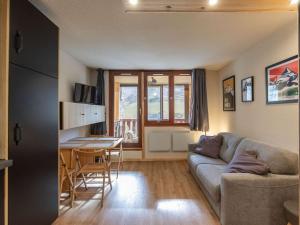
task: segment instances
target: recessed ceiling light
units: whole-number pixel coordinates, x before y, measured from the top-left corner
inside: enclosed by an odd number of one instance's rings
[[[294,5],[298,4],[299,2],[299,0],[291,0],[291,4]]]
[[[138,4],[138,0],[129,0],[129,2],[131,5],[135,5],[134,6]]]
[[[213,6],[217,4],[218,2],[218,0],[209,0],[209,5]]]

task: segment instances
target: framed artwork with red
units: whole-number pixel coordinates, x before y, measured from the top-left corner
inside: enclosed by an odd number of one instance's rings
[[[299,56],[294,56],[282,61],[266,67],[266,104],[272,104],[293,103],[298,102],[299,96],[298,98],[299,90]]]

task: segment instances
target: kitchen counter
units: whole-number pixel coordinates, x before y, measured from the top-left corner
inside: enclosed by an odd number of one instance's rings
[[[4,170],[4,169],[13,165],[13,160],[0,160],[0,170]]]

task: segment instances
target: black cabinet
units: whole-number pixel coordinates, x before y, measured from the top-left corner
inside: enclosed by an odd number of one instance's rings
[[[58,28],[47,18],[30,3],[26,0],[11,0],[10,27],[10,51],[9,82],[9,158],[14,160],[14,165],[10,168],[8,178],[8,221],[9,225],[49,225],[57,218],[58,214],[58,81],[57,77],[58,73]]]
[[[9,93],[10,97],[9,112],[9,158],[14,160],[14,166],[10,168],[9,175],[9,225],[48,225],[52,223],[58,215],[58,109],[58,100],[57,79],[11,64],[10,65],[10,80]]]
[[[10,11],[10,62],[14,63],[45,74],[56,77],[58,73],[58,28],[46,17],[30,3],[26,0],[11,0]]]

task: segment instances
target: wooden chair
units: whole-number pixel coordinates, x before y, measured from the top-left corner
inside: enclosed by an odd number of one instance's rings
[[[109,159],[110,160],[112,164],[117,164],[116,168],[111,169],[112,171],[116,171],[117,179],[118,177],[121,166],[123,169],[123,147],[121,142],[120,145],[118,148],[111,149],[109,152],[107,152]]]
[[[87,184],[91,180],[98,178],[102,179],[102,185],[100,186],[101,192],[101,207],[103,207],[104,196],[105,188],[105,178],[108,178],[108,182],[112,190],[112,186],[110,174],[110,163],[107,159],[106,154],[106,150],[103,149],[99,150],[74,150],[76,160],[76,164],[77,168],[74,174],[74,182],[71,201],[72,205],[76,194],[76,190],[82,183],[77,184],[78,175],[82,173],[83,183]],[[107,172],[108,176],[105,176]]]
[[[60,194],[63,192],[63,188],[66,181],[68,182],[69,188],[69,192],[71,200],[71,207],[73,207],[73,203],[72,199],[74,199],[75,193],[73,192],[74,190],[74,178],[76,170],[76,168],[72,165],[74,165],[73,161],[74,155],[74,150],[71,151],[70,160],[69,158],[69,163],[66,162],[63,150],[60,150]],[[84,174],[77,172],[76,176],[81,176],[86,190],[87,190],[87,187]]]
[[[72,195],[73,185],[73,175],[75,171],[73,168],[68,167],[68,166],[65,160],[64,156],[62,152],[60,152],[60,195],[63,191],[63,186],[67,180],[69,188],[70,196]]]

